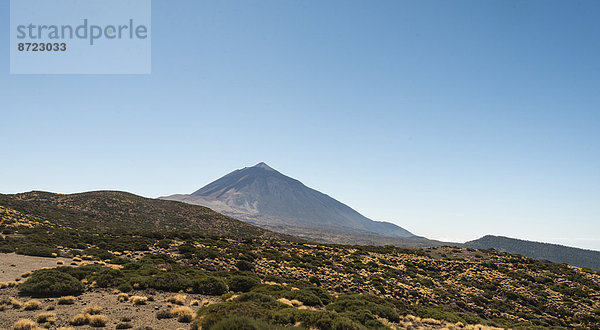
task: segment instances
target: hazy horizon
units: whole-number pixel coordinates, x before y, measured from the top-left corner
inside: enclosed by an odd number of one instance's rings
[[[352,207],[372,220],[393,222],[419,236],[446,241],[465,242],[488,234],[600,250],[600,27],[598,2],[530,1],[387,1],[307,2],[293,1],[203,2],[184,0],[176,2],[154,1],[152,11],[152,75],[9,75],[9,23],[0,27],[5,71],[0,75],[3,154],[0,169],[0,193],[13,193],[37,190],[67,193],[106,189],[126,191],[148,197],[192,192],[236,169],[265,162],[277,170]],[[9,1],[0,3],[0,12],[8,18]]]

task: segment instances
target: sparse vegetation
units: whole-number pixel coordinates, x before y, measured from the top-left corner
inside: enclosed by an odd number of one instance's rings
[[[108,322],[108,318],[104,315],[90,315],[88,319],[88,324],[92,327],[105,327],[107,322]]]
[[[41,309],[42,305],[42,304],[39,300],[35,299],[33,299],[28,301],[23,304],[23,309],[26,310],[37,310]]]
[[[89,323],[89,316],[85,314],[78,314],[74,316],[73,316],[70,321],[70,324],[76,326],[81,326],[85,325]]]
[[[194,317],[194,313],[192,309],[188,307],[183,306],[179,306],[172,309],[170,313],[175,316],[176,316],[179,322],[188,323],[192,321]]]
[[[83,285],[75,278],[65,273],[55,270],[47,270],[43,269],[35,272],[23,283],[18,287],[21,294],[39,297],[50,297],[66,295],[80,294],[83,290]]]
[[[95,305],[90,305],[92,306],[85,307],[82,311],[83,314],[92,315],[97,315],[101,313],[103,309],[102,307]]]
[[[73,264],[15,276],[22,279],[20,285],[15,281],[0,283],[1,290],[13,290],[0,301],[1,313],[24,313],[25,305],[15,297],[17,284],[22,295],[38,297],[62,297],[57,300],[59,305],[85,303],[84,297],[74,297],[83,292],[110,292],[106,300],[118,306],[142,311],[158,309],[152,317],[155,322],[174,322],[173,318],[209,329],[226,329],[232,324],[247,324],[261,328],[275,329],[295,325],[300,328],[329,329],[382,329],[391,324],[400,328],[424,326],[438,328],[453,327],[457,324],[517,328],[553,327],[561,328],[592,328],[600,324],[600,273],[591,270],[544,262],[506,253],[449,247],[425,248],[399,248],[391,246],[363,246],[315,244],[283,239],[253,227],[237,226],[237,222],[223,218],[216,222],[224,227],[215,232],[233,234],[226,237],[190,230],[164,231],[146,223],[135,232],[119,226],[147,216],[157,223],[173,224],[173,228],[191,228],[196,225],[176,225],[199,217],[184,205],[173,214],[163,210],[152,201],[116,194],[109,198],[78,196],[76,203],[69,197],[35,193],[15,200],[0,194],[0,231],[6,236],[0,238],[0,251],[13,252],[35,242],[73,260]],[[92,305],[70,319],[72,327],[89,324],[92,316],[103,313]],[[135,320],[117,319],[104,325],[123,328],[130,325],[138,326]],[[114,217],[124,221],[112,228],[108,225]],[[80,212],[89,207],[96,218]],[[206,211],[205,223],[216,214]],[[184,306],[198,306],[197,317],[190,308]],[[7,212],[6,203],[19,210]],[[92,207],[89,203],[101,205],[103,209]],[[168,296],[169,306],[162,305]],[[18,221],[8,223],[9,217]],[[127,214],[120,212],[124,206]]]
[[[71,305],[75,303],[76,298],[73,296],[63,296],[58,299],[58,304],[61,305]]]
[[[41,324],[45,324],[45,323],[49,324],[53,324],[57,321],[56,314],[51,312],[45,312],[36,315],[36,319],[37,323]]]
[[[169,302],[178,305],[184,305],[186,301],[187,297],[188,296],[181,294],[177,294],[179,295],[172,296],[167,298],[167,302]]]
[[[148,299],[147,297],[143,296],[133,296],[129,298],[129,302],[130,300],[133,304],[134,305],[145,305]]]
[[[20,319],[14,324],[12,329],[15,330],[36,330],[40,329],[37,324],[37,323],[31,320],[25,319]]]

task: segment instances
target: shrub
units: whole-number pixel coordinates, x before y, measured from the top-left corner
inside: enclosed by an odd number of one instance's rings
[[[251,263],[247,261],[243,260],[239,260],[235,265],[240,271],[253,271],[254,269],[254,265]]]
[[[71,305],[75,303],[75,297],[73,296],[63,296],[58,299],[58,304],[61,305]]]
[[[56,313],[46,312],[45,313],[41,313],[36,315],[36,321],[41,324],[44,323],[54,324],[56,321]]]
[[[161,248],[165,249],[169,248],[172,241],[173,240],[167,239],[162,239],[156,243]]]
[[[108,320],[106,316],[102,315],[91,315],[89,318],[89,325],[93,327],[105,327]]]
[[[148,298],[144,296],[133,296],[128,299],[134,304],[132,305],[145,305],[148,300]]]
[[[70,275],[56,270],[37,270],[27,280],[19,286],[19,291],[21,294],[41,297],[50,297],[66,295],[76,295],[83,292],[83,285],[77,279]]]
[[[218,322],[213,326],[212,325],[211,330],[237,330],[241,329],[248,330],[256,330],[271,329],[275,327],[265,322],[250,318],[237,316],[233,316],[222,320]]]
[[[95,305],[91,305],[83,309],[82,311],[84,314],[95,315],[99,314],[102,312],[103,308],[99,306]]]
[[[213,296],[220,295],[226,293],[229,289],[225,282],[222,279],[214,277],[201,277],[193,281],[193,288],[195,292],[206,295],[215,295]]]
[[[128,282],[123,282],[125,283],[121,283],[118,287],[118,290],[124,293],[127,293],[132,291],[133,289],[132,285]]]
[[[339,297],[335,302],[327,306],[327,309],[332,310],[345,315],[351,319],[368,327],[381,327],[382,325],[377,319],[377,317],[384,318],[393,322],[398,322],[400,318],[394,306],[384,299],[374,296],[363,294],[354,294]]]
[[[192,287],[192,281],[179,274],[175,273],[162,273],[150,278],[148,281],[147,286],[155,289],[160,290],[172,292],[176,292],[187,289]]]
[[[56,257],[58,250],[47,246],[42,246],[35,244],[27,244],[29,245],[24,245],[17,247],[16,252],[18,254],[33,256],[48,257]]]
[[[36,310],[41,309],[42,305],[42,304],[39,300],[33,299],[24,303],[23,306],[24,310]]]
[[[9,300],[9,304],[13,306],[13,308],[17,309],[22,307],[23,303],[17,299],[13,297],[10,297]]]
[[[77,314],[70,320],[70,324],[76,326],[82,326],[86,324],[88,324],[89,320],[87,315],[83,314]]]
[[[36,323],[33,321],[26,319],[21,319],[16,322],[15,322],[13,326],[13,330],[35,330],[39,329]]]
[[[176,307],[171,310],[171,314],[177,316],[179,322],[188,323],[192,321],[194,317],[194,313],[192,309],[188,307]]]
[[[177,305],[184,305],[187,298],[187,296],[182,294],[177,294],[179,295],[172,296],[167,298],[166,301]]]
[[[166,310],[161,310],[157,312],[156,317],[158,319],[165,319],[174,317],[174,315],[170,312]]]
[[[321,306],[324,304],[323,303],[319,297],[313,293],[307,290],[302,289],[304,290],[293,291],[290,298],[294,298],[300,301],[304,304],[308,306]]]
[[[247,276],[234,276],[229,279],[229,288],[236,292],[249,292],[253,288],[260,284],[259,280],[253,277]]]
[[[129,329],[133,327],[130,323],[126,322],[120,322],[114,327],[117,329]]]

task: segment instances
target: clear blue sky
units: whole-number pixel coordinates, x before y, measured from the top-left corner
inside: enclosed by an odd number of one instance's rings
[[[391,221],[428,238],[463,241],[493,234],[600,249],[600,1],[313,1],[240,1],[154,0],[152,34],[152,74],[139,76],[9,75],[9,1],[0,1],[0,11],[5,18],[0,28],[0,60],[5,66],[0,78],[0,136],[1,142],[0,193],[42,190],[67,193],[103,189],[123,190],[150,197],[191,192],[230,171],[262,161],[351,206],[372,219]]]

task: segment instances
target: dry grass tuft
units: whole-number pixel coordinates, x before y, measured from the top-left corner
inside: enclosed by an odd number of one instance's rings
[[[192,309],[188,307],[176,307],[171,310],[171,314],[177,316],[179,322],[186,323],[188,323],[192,321],[194,316],[194,313]]]
[[[125,302],[129,300],[129,295],[126,293],[119,293],[117,297],[119,302]]]
[[[57,330],[75,330],[75,328],[71,327],[61,327],[57,328]]]
[[[167,298],[166,301],[177,305],[184,305],[187,298],[187,296],[182,294],[178,294],[174,296],[172,296]]]
[[[96,315],[101,313],[103,309],[102,308],[102,307],[96,305],[92,305],[83,309],[82,312],[85,314]]]
[[[45,312],[36,315],[36,319],[37,323],[43,324],[44,323],[54,324],[57,320],[56,315],[57,314],[49,312]]]
[[[104,315],[92,315],[88,317],[89,321],[89,325],[93,327],[105,327],[107,322],[108,322],[108,318]]]
[[[35,322],[27,319],[21,319],[14,323],[12,330],[36,330],[40,329]]]
[[[22,279],[23,278],[27,278],[33,273],[29,271],[27,272],[25,272],[21,274]]]
[[[39,300],[33,299],[31,299],[23,304],[24,311],[25,310],[37,310],[41,309],[42,305],[42,304]]]
[[[200,305],[200,301],[198,300],[191,300],[190,302],[190,306],[198,306]]]
[[[70,305],[75,303],[75,299],[77,299],[73,296],[63,296],[58,299],[58,304],[61,305]]]
[[[280,298],[276,301],[278,301],[284,304],[291,306],[293,306],[292,302],[288,299],[284,298]]]
[[[85,314],[77,314],[70,320],[70,324],[76,326],[81,326],[87,324],[89,321],[89,316]]]
[[[148,299],[147,297],[143,296],[133,296],[129,299],[133,304],[134,305],[145,305]]]
[[[9,300],[10,305],[14,306],[12,307],[16,309],[17,309],[22,307],[23,303],[17,299],[13,297],[10,297]]]

